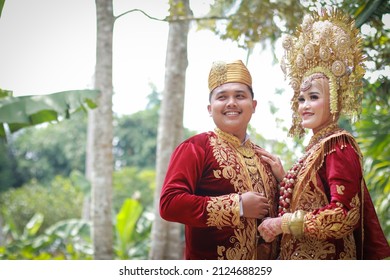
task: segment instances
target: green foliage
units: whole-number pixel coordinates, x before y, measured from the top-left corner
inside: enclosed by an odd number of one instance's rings
[[[114,212],[118,213],[116,218],[115,229],[116,235],[115,248],[116,254],[119,259],[147,259],[150,246],[150,235],[152,223],[153,197],[155,186],[155,178],[156,174],[154,169],[140,169],[137,167],[127,167],[114,172],[113,184],[114,188],[113,193],[113,204]]]
[[[190,10],[188,8],[184,3],[189,1],[177,1],[169,0],[169,15],[167,18],[168,21],[172,20],[176,20],[177,18],[184,17],[189,14]]]
[[[136,223],[141,215],[143,210],[142,206],[137,200],[133,199],[126,199],[123,204],[121,209],[116,217],[116,222],[115,226],[116,230],[116,254],[119,259],[130,259],[129,251],[134,241],[134,234]]]
[[[140,168],[154,168],[156,160],[157,133],[158,127],[159,111],[161,103],[161,98],[154,85],[151,85],[152,92],[148,96],[149,101],[145,110],[136,113],[129,116],[116,117],[114,121],[115,128],[114,133],[114,146],[115,168],[119,169],[126,166],[136,166]]]
[[[42,233],[40,229],[43,223],[44,217],[41,213],[36,213],[28,222],[23,230],[23,234],[20,234],[7,224],[3,232],[6,241],[4,245],[0,247],[0,259],[15,260],[62,260],[67,259],[71,260],[86,259],[92,259],[92,253],[90,235],[90,224],[81,220],[69,219],[71,220],[64,220],[54,224]]]
[[[40,213],[35,213],[33,217],[31,219],[26,225],[24,229],[23,236],[27,237],[36,235],[38,231],[43,223],[44,219],[44,216]]]
[[[150,210],[145,209],[137,222],[136,227],[134,234],[134,241],[129,251],[129,254],[132,259],[138,259],[143,260],[148,259],[149,251],[150,251],[151,237],[152,223],[154,219],[154,214],[151,212],[154,210]]]
[[[389,82],[384,76],[376,82],[371,84],[366,83],[365,90],[367,97],[363,103],[363,108],[361,120],[355,124],[355,128],[358,135],[358,141],[364,155],[365,163],[365,177],[367,185],[376,207],[378,216],[382,226],[387,236],[388,240],[390,240],[390,146],[390,94],[388,90]]]
[[[236,42],[241,48],[252,50],[254,45],[260,43],[265,47],[269,41],[272,47],[273,43],[280,37],[285,30],[295,30],[297,23],[303,16],[304,9],[298,1],[275,1],[267,0],[263,1],[247,0],[240,1],[232,0],[216,0],[210,11],[208,17],[217,19],[199,22],[199,28],[206,28],[210,29],[222,39],[230,39]]]
[[[387,1],[379,0],[381,1],[364,1],[356,13],[358,25],[366,24],[370,28],[370,32],[366,32],[364,36],[364,46],[367,57],[367,74],[368,80],[365,81],[364,88],[364,95],[361,119],[356,123],[355,128],[358,140],[364,156],[365,170],[365,177],[367,185],[375,205],[378,216],[388,240],[390,240],[390,180],[389,176],[390,172],[390,87],[389,73],[386,69],[390,64],[389,34],[390,30],[384,28],[383,15],[390,12],[390,7]]]
[[[70,91],[59,92],[46,95],[28,96],[17,96],[19,97],[7,96],[0,99],[0,137],[6,137],[4,126],[7,125],[11,133],[25,127],[55,121],[57,121],[62,118],[69,118],[70,114],[82,110],[86,111],[87,107],[92,108],[96,108],[96,100],[100,93],[96,90],[74,90]]]
[[[0,191],[13,187],[18,187],[27,182],[34,179],[43,183],[49,182],[57,175],[68,177],[74,170],[84,174],[85,170],[87,119],[87,115],[81,112],[72,116],[72,118],[53,124],[47,124],[26,128],[11,135],[8,142],[0,143]],[[157,139],[158,113],[161,101],[158,93],[153,87],[146,109],[129,116],[115,116],[115,131],[113,147],[114,153],[115,169],[120,170],[125,167],[133,166],[142,169],[155,169]],[[195,133],[185,130],[185,137],[189,137]],[[123,198],[117,205],[116,210],[123,202]]]
[[[27,128],[13,135],[13,141],[8,143],[16,160],[16,170],[22,177],[24,182],[35,179],[41,182],[50,182],[56,175],[67,176],[74,170],[84,173],[85,167],[85,160],[87,120],[86,114],[75,114],[72,119],[63,121],[56,124],[49,124],[42,127],[35,127]]]
[[[4,6],[5,0],[0,0],[0,19],[1,17],[2,11]]]
[[[7,145],[5,139],[0,139],[0,193],[12,187],[20,186],[23,182],[22,177],[17,168],[17,161],[14,156],[11,150],[9,145]]]
[[[382,17],[383,14],[388,13],[390,12],[390,7],[388,1],[389,0],[360,0],[359,3],[355,3],[358,8],[357,8],[355,13],[354,14],[356,18],[356,25],[359,27],[363,24],[370,21],[373,22],[373,21],[377,21],[377,19]]]
[[[158,120],[158,112],[157,108],[153,108],[153,109],[141,111],[129,116],[123,116],[115,119],[115,129],[114,148],[115,164],[116,170],[125,166],[137,166],[141,168],[154,168],[156,159],[157,132]]]
[[[85,114],[77,114],[71,119],[55,124],[50,124],[43,127],[33,127],[24,129],[13,136],[13,141],[9,143],[6,147],[11,148],[13,157],[16,159],[16,167],[13,171],[22,174],[17,178],[23,178],[23,181],[28,181],[34,179],[45,182],[50,181],[55,175],[68,176],[74,170],[84,173],[85,169],[86,143],[87,119]],[[137,166],[140,168],[154,168],[156,155],[156,146],[158,115],[157,109],[153,108],[129,116],[117,117],[116,122],[114,145],[115,166],[117,170],[127,166]]]
[[[6,223],[12,226],[15,232],[19,233],[23,231],[24,227],[33,216],[37,213],[42,213],[45,218],[40,228],[41,232],[58,221],[73,218],[79,218],[81,215],[81,211],[83,196],[80,190],[73,183],[69,178],[57,177],[47,186],[39,185],[35,180],[17,189],[11,189],[5,192],[0,195],[0,209]]]
[[[18,232],[13,225],[7,222],[3,229],[3,234],[5,237],[5,242],[0,248],[0,259],[17,260],[81,260],[92,259],[93,254],[92,247],[92,243],[90,238],[91,224],[85,221],[78,219],[68,219],[62,220],[54,224],[43,231],[41,229],[45,216],[40,213],[36,213],[27,223],[23,229],[22,233]],[[119,212],[116,217],[116,221],[114,226],[115,236],[115,245],[116,259],[147,259],[150,241],[150,236],[152,221],[150,213],[143,210],[142,206],[137,200],[131,199],[126,199]]]
[[[113,207],[115,212],[119,211],[119,207],[129,198],[133,198],[136,199],[146,208],[152,207],[153,201],[153,196],[155,185],[155,170],[151,169],[140,169],[136,167],[127,167],[114,172],[113,183]]]
[[[0,196],[0,204],[5,223],[4,232],[6,241],[4,246],[0,248],[0,259],[92,259],[92,244],[90,238],[90,224],[79,219],[81,210],[83,194],[88,194],[90,187],[83,175],[77,172],[72,172],[69,178],[56,177],[48,188],[33,182],[18,189],[9,190]],[[125,168],[114,173],[114,212],[118,213],[115,225],[115,248],[118,259],[147,259],[152,221],[150,213],[144,210],[152,208],[155,177],[155,170],[140,170],[136,168]],[[138,197],[139,200],[130,199],[129,196]]]

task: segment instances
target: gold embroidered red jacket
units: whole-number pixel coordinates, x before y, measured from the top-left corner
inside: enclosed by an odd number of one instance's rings
[[[272,205],[270,216],[276,216],[276,181],[268,165],[257,157],[254,152],[254,144],[248,140],[244,144],[240,143],[238,138],[217,129],[215,131],[199,134],[185,141],[176,148],[172,155],[162,190],[160,201],[160,213],[162,218],[170,221],[185,224],[185,259],[257,259],[257,224],[257,220],[240,217],[239,206],[239,194],[248,191],[263,191]],[[276,249],[274,245],[271,250],[272,255],[266,258],[276,258]]]

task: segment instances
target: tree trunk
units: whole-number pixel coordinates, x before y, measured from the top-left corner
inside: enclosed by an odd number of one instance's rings
[[[113,237],[112,212],[112,185],[113,163],[112,143],[113,137],[113,123],[112,100],[113,91],[112,80],[112,53],[113,31],[114,20],[112,0],[96,0],[97,30],[95,80],[95,88],[101,91],[97,108],[90,111],[88,123],[88,144],[87,175],[90,180],[92,189],[91,215],[92,221],[92,237],[94,253],[94,259],[113,259]]]
[[[158,131],[156,170],[156,185],[154,209],[155,209],[155,220],[152,229],[152,244],[149,259],[183,259],[182,225],[176,223],[172,223],[162,220],[159,214],[159,200],[161,189],[166,173],[171,155],[174,149],[183,139],[183,119],[186,71],[188,65],[187,54],[187,40],[189,29],[189,21],[175,21],[179,15],[183,17],[192,13],[189,7],[189,0],[175,0],[171,2],[171,18],[174,20],[169,23],[169,29],[166,62],[165,85],[161,106]]]

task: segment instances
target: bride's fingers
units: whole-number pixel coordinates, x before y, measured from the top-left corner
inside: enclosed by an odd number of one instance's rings
[[[281,162],[279,158],[274,156],[270,156],[270,157],[262,155],[263,156],[261,156],[263,160],[264,160],[268,163],[272,165],[280,165]]]

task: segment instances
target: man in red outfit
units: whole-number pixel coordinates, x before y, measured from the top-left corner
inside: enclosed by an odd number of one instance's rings
[[[230,62],[214,62],[209,74],[209,88],[210,92],[208,110],[216,126],[215,130],[198,134],[186,140],[177,147],[172,155],[162,190],[160,202],[160,213],[162,218],[169,221],[185,224],[185,259],[218,259],[225,260],[271,259],[276,257],[277,253],[276,243],[265,244],[257,235],[257,226],[263,217],[275,217],[277,204],[276,200],[277,183],[268,164],[259,158],[255,151],[256,145],[250,141],[247,131],[247,127],[256,108],[257,102],[254,98],[251,75],[241,60]]]

